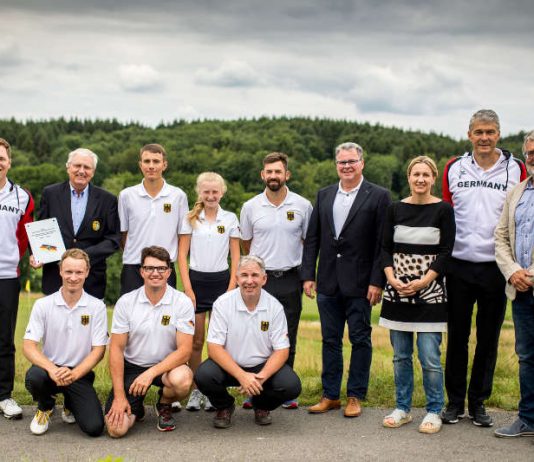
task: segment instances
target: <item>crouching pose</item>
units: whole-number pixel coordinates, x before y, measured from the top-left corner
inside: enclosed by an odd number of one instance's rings
[[[208,398],[217,411],[213,423],[216,428],[226,428],[230,426],[235,408],[234,399],[227,391],[228,386],[238,386],[241,392],[251,397],[255,415],[255,422],[260,425],[266,425],[271,423],[270,411],[278,407],[286,401],[297,398],[301,390],[300,380],[291,367],[286,364],[289,353],[289,343],[286,319],[282,305],[272,296],[262,289],[266,282],[267,277],[263,260],[254,256],[241,257],[237,273],[238,288],[219,297],[214,304],[207,338],[209,359],[202,363],[195,374],[195,381],[199,390]]]
[[[142,250],[140,271],[144,282],[143,286],[124,295],[119,299],[114,309],[110,347],[110,369],[113,388],[106,402],[106,423],[109,435],[113,437],[123,437],[136,422],[143,419],[145,414],[144,399],[151,385],[159,387],[158,393],[159,397],[155,407],[158,418],[157,428],[161,431],[170,431],[175,429],[175,421],[172,415],[172,402],[184,398],[188,393],[192,383],[192,372],[186,364],[191,355],[194,330],[194,310],[191,300],[184,294],[166,284],[171,272],[171,260],[168,252],[163,247],[151,246]]]
[[[77,422],[83,432],[91,436],[100,436],[104,427],[104,420],[101,406],[93,385],[95,374],[92,370],[103,357],[108,340],[106,308],[102,301],[88,294],[82,289],[90,269],[89,256],[82,250],[74,248],[66,251],[62,256],[59,267],[62,285],[58,291],[35,302],[24,337],[23,351],[25,356],[32,364],[26,375],[26,387],[38,404],[38,410],[30,425],[31,433],[38,435],[44,434],[48,429],[51,415],[55,405],[55,394],[63,393],[65,405],[62,414],[62,420],[67,423]],[[38,347],[42,339],[42,350]]]

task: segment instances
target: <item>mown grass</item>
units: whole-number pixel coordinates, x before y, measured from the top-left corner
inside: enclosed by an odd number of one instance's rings
[[[315,403],[321,396],[321,339],[319,319],[315,301],[305,298],[299,334],[295,367],[304,387],[299,401],[304,405]],[[373,357],[367,405],[372,406],[389,408],[394,406],[394,388],[392,358],[392,350],[389,340],[389,331],[377,325],[380,311],[379,307],[375,307],[372,312],[373,334],[372,332]],[[509,306],[501,334],[499,354],[495,376],[493,394],[487,404],[492,407],[510,410],[516,409],[519,398],[518,371],[517,358],[514,351],[514,333],[512,319]],[[29,364],[22,354],[22,339],[33,302],[40,295],[30,294],[21,294],[16,337],[17,352],[16,357],[16,378],[14,396],[21,404],[29,404],[33,401],[24,386],[24,376]],[[111,386],[106,358],[97,366],[95,386],[102,401],[104,401]],[[424,407],[424,397],[420,367],[416,359],[414,363],[415,376],[414,407]],[[347,370],[350,353],[350,346],[345,332],[344,351],[345,371]],[[153,402],[156,396],[154,386],[147,399],[147,403]],[[474,331],[471,336],[470,351],[472,357],[475,335]],[[442,348],[442,361],[444,362],[445,343]],[[112,310],[108,309],[108,317],[111,321]],[[343,385],[342,397],[346,391]]]

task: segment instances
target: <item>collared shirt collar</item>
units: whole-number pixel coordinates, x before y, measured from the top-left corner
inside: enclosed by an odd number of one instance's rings
[[[165,292],[163,296],[156,305],[152,305],[146,294],[145,286],[143,285],[141,288],[139,297],[139,301],[142,303],[146,303],[152,307],[156,308],[162,305],[166,304],[170,304],[171,300],[170,301],[171,293],[170,287],[167,283],[165,290]]]
[[[262,289],[261,291],[260,298],[256,307],[253,311],[248,310],[248,309],[241,295],[240,289],[238,288],[237,306],[237,310],[240,311],[247,311],[251,313],[254,313],[258,311],[266,311],[267,309],[267,304],[265,300],[265,293]]]
[[[61,287],[54,295],[54,304],[57,306],[62,306],[70,310],[73,310],[79,307],[84,307],[88,306],[88,299],[87,294],[82,288],[82,294],[80,298],[77,302],[74,307],[70,308],[62,296]]]
[[[167,196],[169,194],[169,190],[168,185],[165,180],[164,178],[163,180],[163,184],[162,188],[159,192],[154,198]],[[144,178],[140,184],[139,195],[142,196],[147,196],[151,197],[146,190],[144,186]]]
[[[215,221],[218,222],[222,220],[222,218],[223,212],[221,207],[219,205],[217,212]],[[198,217],[199,221],[205,221],[205,211],[206,210],[202,209]]]
[[[293,195],[289,189],[286,184],[286,188],[287,192],[285,197],[281,204],[278,206],[276,206],[270,202],[268,198],[266,192],[266,188],[263,192],[261,198],[262,196],[262,205],[264,206],[279,207],[283,205],[289,205],[293,204]]]
[[[348,191],[346,191],[342,188],[341,181],[338,184],[338,188],[337,193],[346,194],[352,194],[357,192],[361,186],[363,182],[364,179],[363,174],[358,185],[352,189]]]
[[[89,185],[89,183],[78,195],[78,191],[74,188],[70,182],[69,181],[69,186],[71,191],[71,195],[76,197],[80,197],[80,198],[84,197],[86,191],[88,191]]]

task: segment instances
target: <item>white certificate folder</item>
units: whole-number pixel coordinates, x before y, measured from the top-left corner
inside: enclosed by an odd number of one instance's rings
[[[26,230],[33,255],[36,261],[43,264],[58,261],[60,260],[62,255],[66,250],[59,227],[56,217],[44,220],[32,222],[25,224]]]

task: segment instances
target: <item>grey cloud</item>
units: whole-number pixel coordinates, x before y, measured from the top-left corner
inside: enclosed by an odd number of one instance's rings
[[[148,65],[144,64],[133,64],[129,65],[124,65],[120,66],[118,71],[119,75],[119,83],[122,89],[132,92],[138,92],[142,93],[147,92],[157,91],[161,89],[163,83],[160,74],[155,69]]]
[[[8,35],[3,37],[0,43],[0,61],[4,70],[12,67],[17,66],[23,63],[23,61],[19,45],[15,41],[14,37]]]
[[[263,82],[257,72],[249,65],[245,62],[237,60],[226,60],[217,68],[200,68],[195,74],[195,81],[202,85],[229,87],[246,87],[257,86]]]

